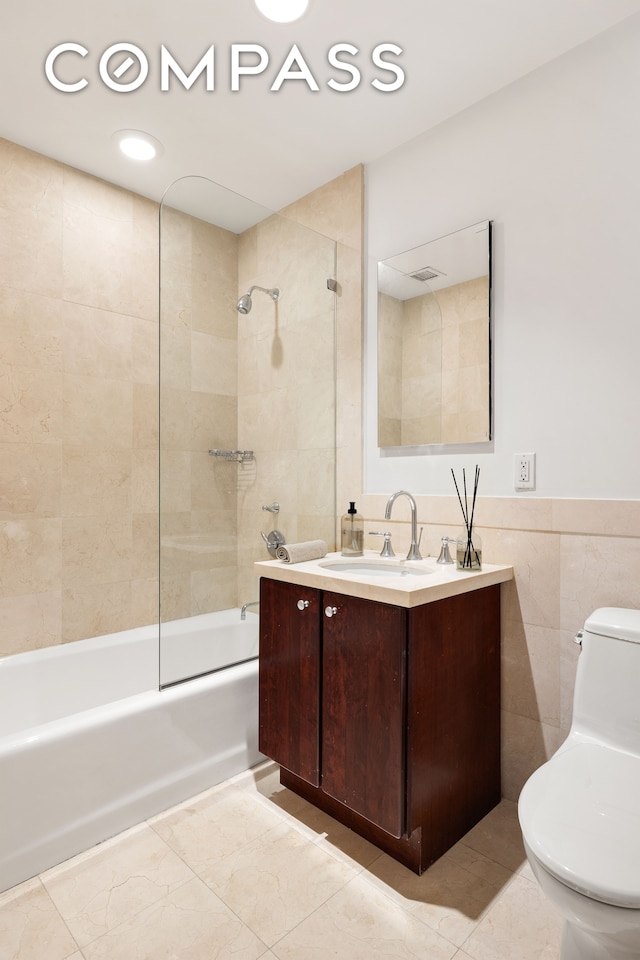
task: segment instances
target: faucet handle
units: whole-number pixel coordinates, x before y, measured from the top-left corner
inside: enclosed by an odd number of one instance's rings
[[[377,532],[371,531],[369,535],[384,537],[384,544],[380,554],[383,557],[396,557],[391,544],[391,532]]]
[[[440,554],[436,562],[439,564],[451,564],[455,562],[451,557],[449,551],[449,543],[456,543],[455,538],[451,538],[443,535],[441,542],[442,543]]]

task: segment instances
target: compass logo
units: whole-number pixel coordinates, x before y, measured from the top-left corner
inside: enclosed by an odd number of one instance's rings
[[[98,60],[98,74],[101,82],[110,89],[119,93],[130,93],[141,87],[149,76],[149,59],[139,46],[128,42],[119,42],[107,47]],[[56,45],[45,59],[45,74],[51,86],[64,93],[77,93],[89,86],[89,81],[74,61],[74,57],[88,58],[89,50],[80,43],[67,42]],[[164,44],[160,49],[160,90],[167,93],[173,84],[189,90],[202,75],[206,92],[214,92],[216,81],[216,47],[211,44],[188,74]],[[252,43],[230,44],[225,66],[231,92],[239,92],[243,78],[265,74],[272,60],[263,45]],[[352,43],[336,43],[327,51],[326,62],[333,72],[324,82],[329,89],[342,93],[356,89],[362,81],[362,69],[358,62],[362,52]],[[381,92],[393,92],[401,88],[405,81],[405,71],[394,59],[403,53],[402,48],[393,43],[380,43],[373,48],[368,59],[377,72],[369,82],[372,87]],[[278,92],[286,82],[304,82],[312,92],[318,92],[321,86],[298,46],[294,43],[287,53],[269,87],[269,91]],[[65,73],[68,77],[62,80],[60,73]]]

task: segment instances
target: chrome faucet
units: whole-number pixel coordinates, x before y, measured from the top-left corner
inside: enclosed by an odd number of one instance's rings
[[[247,608],[259,605],[259,601],[255,601],[249,602],[243,604],[241,608],[241,612],[240,617],[241,620],[246,620],[246,612]]]
[[[419,548],[419,544],[417,534],[417,509],[415,500],[409,492],[401,490],[391,495],[388,500],[385,511],[385,519],[390,519],[393,505],[396,499],[401,496],[405,496],[409,499],[411,510],[411,543],[409,551],[406,558],[408,560],[422,560]]]

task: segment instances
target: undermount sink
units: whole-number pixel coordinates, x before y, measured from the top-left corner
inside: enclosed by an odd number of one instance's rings
[[[431,570],[400,561],[393,562],[362,559],[362,560],[355,559],[351,560],[333,560],[319,563],[323,569],[333,572],[362,576],[387,578],[392,577],[397,578],[418,577],[430,575]]]

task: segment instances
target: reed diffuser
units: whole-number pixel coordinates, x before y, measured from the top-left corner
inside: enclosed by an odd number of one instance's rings
[[[481,568],[482,552],[481,540],[478,534],[474,534],[473,525],[480,470],[476,464],[471,505],[469,510],[466,476],[466,472],[463,467],[462,473],[464,500],[463,501],[455,474],[452,467],[452,474],[464,521],[464,532],[457,538],[456,553],[456,559],[457,569],[464,570],[477,570]]]

